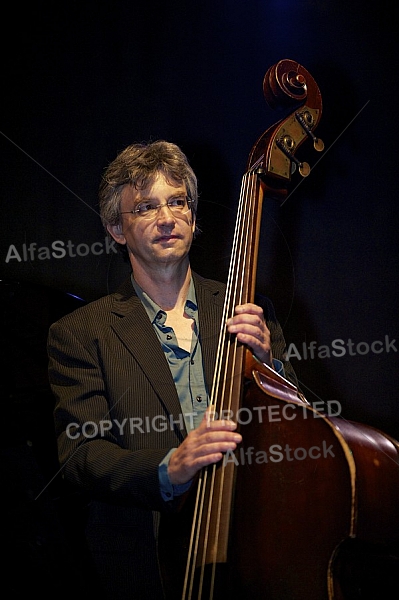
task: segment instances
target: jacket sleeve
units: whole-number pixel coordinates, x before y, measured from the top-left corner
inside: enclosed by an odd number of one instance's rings
[[[256,303],[263,308],[264,313],[267,326],[270,332],[271,338],[272,354],[274,358],[282,362],[284,367],[284,374],[285,378],[298,387],[297,377],[293,367],[289,360],[287,360],[287,350],[284,335],[280,323],[278,322],[273,304],[269,298],[260,295],[256,297]]]
[[[101,360],[94,340],[88,342],[89,336],[84,337],[76,323],[71,327],[68,321],[62,320],[50,327],[48,338],[49,380],[56,402],[54,416],[61,473],[67,481],[96,499],[124,505],[133,505],[152,510],[168,510],[173,507],[162,499],[159,486],[158,469],[159,464],[169,449],[149,442],[141,448],[132,450],[122,445],[118,436],[118,428],[123,424],[112,422],[110,415],[111,408],[101,367]]]

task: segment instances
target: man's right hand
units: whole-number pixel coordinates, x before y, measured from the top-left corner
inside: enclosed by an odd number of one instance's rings
[[[237,425],[235,422],[228,420],[212,420],[211,413],[208,409],[199,427],[191,431],[182,443],[171,456],[168,467],[168,474],[170,481],[173,485],[177,485],[186,483],[192,479],[200,469],[206,466],[219,462],[227,451],[234,451],[239,443],[242,441],[242,436],[236,431]]]

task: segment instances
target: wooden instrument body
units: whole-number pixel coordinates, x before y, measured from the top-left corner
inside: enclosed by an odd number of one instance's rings
[[[346,421],[340,417],[323,414],[304,403],[271,396],[263,391],[267,376],[254,373],[256,384],[243,402],[252,418],[241,429],[244,440],[242,449],[237,452],[235,493],[231,532],[231,555],[234,589],[239,591],[236,598],[279,600],[340,600],[347,597],[343,590],[348,582],[341,582],[336,567],[341,545],[351,537],[388,554],[399,549],[399,456],[397,443],[382,433],[370,427]]]
[[[255,361],[247,349],[222,331],[211,401],[218,415],[227,408],[238,422],[244,440],[233,456],[228,454],[221,463],[204,469],[180,514],[170,518],[167,539],[177,541],[176,551],[167,544],[164,555],[170,564],[165,569],[165,582],[171,583],[168,600],[217,600],[227,597],[231,600],[350,600],[364,597],[351,592],[351,577],[341,559],[342,549],[348,541],[355,540],[399,560],[399,443],[371,427],[346,421],[341,417],[324,414],[311,407],[294,386],[270,368]],[[284,202],[294,165],[304,177],[308,175],[308,165],[295,159],[294,153],[307,137],[312,138],[316,150],[320,151],[324,144],[313,134],[321,116],[321,96],[316,84],[305,68],[287,59],[270,68],[264,78],[264,93],[269,105],[294,106],[294,113],[271,127],[259,138],[250,155],[240,198],[223,322],[233,314],[235,305],[253,301],[263,197]],[[182,551],[186,567],[184,576],[177,553]],[[191,534],[186,533],[187,515],[191,526]]]

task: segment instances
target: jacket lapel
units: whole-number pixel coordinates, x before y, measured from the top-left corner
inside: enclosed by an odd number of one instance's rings
[[[129,352],[131,353],[147,377],[151,385],[165,407],[166,411],[175,416],[181,412],[180,404],[170,369],[161,346],[146,312],[140,300],[136,294],[129,278],[120,288],[114,297],[113,312],[120,317],[111,327]],[[141,340],[148,340],[144,345]]]
[[[182,411],[170,369],[156,334],[145,310],[140,300],[136,294],[129,277],[114,295],[113,312],[121,318],[111,325],[121,341],[132,355],[145,373],[155,392],[161,400],[169,414],[176,415]],[[206,383],[210,391],[212,386],[224,301],[224,284],[203,278],[193,272],[199,313],[199,324]],[[143,339],[148,340],[147,344],[140,343]]]
[[[198,305],[199,315],[200,341],[201,341],[204,365],[205,377],[209,392],[212,386],[217,352],[223,311],[224,297],[224,285],[218,282],[210,280],[205,280],[193,272],[193,277],[195,286]]]

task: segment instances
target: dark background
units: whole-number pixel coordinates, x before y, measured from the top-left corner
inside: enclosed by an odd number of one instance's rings
[[[51,402],[45,379],[45,336],[50,322],[79,303],[70,294],[88,301],[114,290],[128,272],[119,255],[108,249],[97,212],[97,189],[103,169],[128,143],[164,138],[181,145],[198,176],[200,192],[199,224],[203,232],[192,247],[192,266],[203,275],[226,280],[238,196],[247,158],[258,136],[281,117],[264,102],[261,82],[267,69],[281,59],[291,59],[303,65],[315,78],[323,97],[323,114],[317,132],[326,145],[322,158],[309,146],[307,160],[314,169],[278,211],[273,203],[264,207],[257,288],[274,302],[302,388],[310,400],[339,401],[344,417],[375,426],[399,438],[398,373],[398,317],[397,302],[398,266],[397,121],[398,66],[396,44],[397,19],[383,3],[368,5],[357,0],[176,1],[172,2],[61,2],[11,6],[9,16],[3,21],[1,115],[0,126],[2,227],[0,248],[3,322],[2,371],[4,447],[28,444],[39,459],[40,477],[47,483],[53,471],[52,457],[42,440],[52,443]],[[38,253],[38,248],[68,247],[72,250],[64,256]],[[315,357],[304,356],[303,344],[317,343]],[[24,254],[23,245],[37,244],[35,254]],[[380,354],[370,351],[373,341],[382,342]],[[102,254],[85,251],[98,241]],[[331,353],[337,342],[346,352]],[[19,468],[11,461],[14,479]]]

